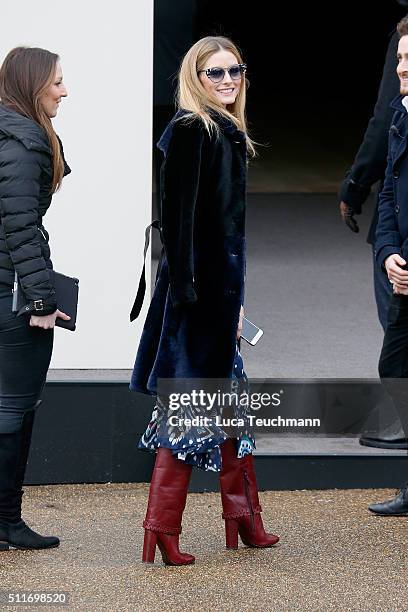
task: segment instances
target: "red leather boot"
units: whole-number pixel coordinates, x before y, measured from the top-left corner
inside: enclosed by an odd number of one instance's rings
[[[145,519],[143,523],[145,531],[142,561],[148,563],[154,563],[156,546],[159,547],[165,565],[184,565],[194,563],[195,559],[192,555],[180,552],[179,547],[179,535],[181,531],[181,525],[182,515],[185,507],[192,466],[174,457],[170,449],[160,448],[157,453],[150,487],[148,505]]]
[[[279,537],[265,532],[260,514],[262,510],[259,502],[257,485],[252,454],[247,454],[241,459],[237,459],[236,439],[228,439],[221,445],[222,465],[220,480],[221,494],[226,533],[226,549],[238,549],[238,532],[245,546],[254,547],[271,547],[279,541]]]

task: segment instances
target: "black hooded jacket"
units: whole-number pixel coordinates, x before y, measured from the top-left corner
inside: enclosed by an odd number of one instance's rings
[[[50,279],[49,271],[52,267],[48,242],[48,235],[42,224],[42,219],[50,205],[52,197],[51,190],[53,169],[52,162],[52,153],[46,133],[41,126],[32,120],[0,104],[0,296],[11,295],[16,270],[23,291],[29,304],[29,310],[38,315],[46,315],[56,311],[57,305],[54,288]],[[70,172],[69,167],[65,164],[65,175]]]

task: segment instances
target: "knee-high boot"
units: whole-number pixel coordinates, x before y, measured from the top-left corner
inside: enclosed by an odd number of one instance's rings
[[[192,555],[179,552],[179,535],[181,531],[182,515],[185,507],[192,466],[174,457],[170,449],[160,448],[157,453],[150,487],[148,505],[145,519],[143,523],[145,531],[142,562],[154,562],[156,546],[160,549],[164,563],[168,565],[184,565],[194,563],[195,559]]]
[[[262,509],[260,504],[252,454],[245,455],[242,459],[237,459],[236,439],[228,439],[221,445],[222,467],[220,475],[220,482],[221,494],[226,533],[226,548],[231,549],[238,549],[238,532],[243,543],[250,547],[271,547],[279,541],[279,537],[265,532],[260,514]]]
[[[27,549],[39,549],[59,546],[59,539],[55,537],[44,537],[31,530],[22,519],[21,512],[24,479],[31,440],[36,408],[42,402],[38,402],[33,408],[24,412],[20,427],[15,431],[7,433],[0,433],[0,550],[6,550],[10,548]]]

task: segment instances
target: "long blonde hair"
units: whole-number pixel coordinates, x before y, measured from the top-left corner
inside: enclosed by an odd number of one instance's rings
[[[225,50],[234,54],[238,63],[242,63],[242,57],[240,51],[230,39],[220,36],[207,36],[197,41],[189,50],[184,57],[178,74],[177,105],[179,109],[184,109],[190,113],[187,117],[194,115],[199,116],[210,134],[219,132],[219,126],[210,114],[210,110],[216,111],[231,121],[240,130],[245,133],[248,151],[255,156],[254,144],[248,134],[245,110],[247,81],[243,73],[242,78],[242,83],[234,103],[226,108],[213,97],[209,97],[200,80],[197,71],[202,70],[209,57],[218,51]]]

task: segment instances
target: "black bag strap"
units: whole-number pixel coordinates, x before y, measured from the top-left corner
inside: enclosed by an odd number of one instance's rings
[[[145,239],[144,252],[143,267],[139,282],[138,290],[136,296],[130,315],[130,321],[132,322],[139,316],[143,303],[145,295],[146,289],[145,267],[146,265],[146,256],[150,243],[150,232],[151,228],[159,229],[161,239],[162,237],[161,230],[158,218],[148,225],[145,231]]]

